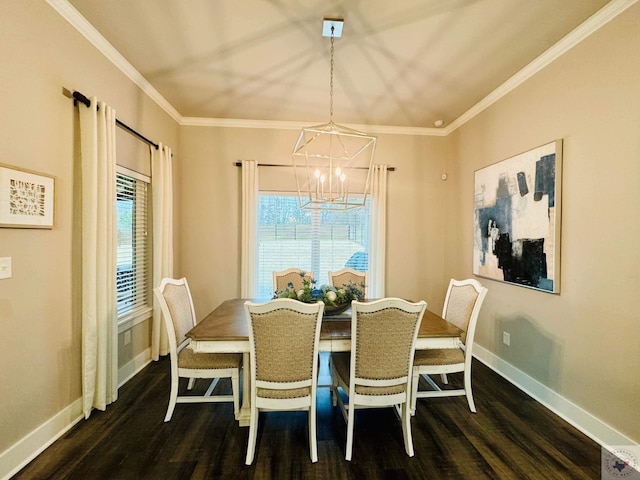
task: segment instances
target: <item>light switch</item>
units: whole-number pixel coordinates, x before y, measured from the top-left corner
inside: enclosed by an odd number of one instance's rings
[[[0,257],[0,279],[7,279],[12,277],[11,258],[12,257]]]

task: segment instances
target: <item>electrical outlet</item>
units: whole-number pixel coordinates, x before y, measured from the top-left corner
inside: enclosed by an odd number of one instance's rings
[[[131,340],[131,332],[130,330],[126,330],[124,333],[124,345],[126,345],[130,344]]]
[[[503,344],[507,345],[505,346],[510,346],[510,335],[508,332],[504,331],[503,332]]]
[[[11,257],[0,257],[0,279],[7,279],[12,277],[12,266]]]

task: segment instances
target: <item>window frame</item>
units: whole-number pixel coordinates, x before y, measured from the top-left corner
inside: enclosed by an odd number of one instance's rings
[[[256,255],[255,286],[257,294],[260,297],[260,267],[261,263],[260,254],[260,199],[264,196],[271,196],[290,197],[295,198],[296,204],[300,207],[296,192],[287,191],[263,190],[258,190],[257,194],[256,211]],[[368,254],[370,251],[371,237],[370,226],[372,211],[372,204],[369,196],[367,196],[366,203],[368,211],[367,219],[365,219],[367,236],[363,242],[364,250]],[[323,279],[319,271],[313,271],[313,259],[310,270],[314,272],[314,278],[318,283],[315,285],[326,284],[330,283],[328,278]],[[317,218],[318,224],[314,225],[314,216],[319,216],[323,212],[312,212],[312,218],[310,226],[312,231],[320,229],[322,225],[321,221]],[[371,255],[368,256],[367,272],[371,270]],[[302,267],[298,265],[289,265],[285,268]],[[323,259],[319,256],[318,260],[321,264]],[[332,210],[332,212],[341,212],[342,210]],[[346,212],[352,211],[353,209],[343,210]],[[271,271],[267,277],[271,278]],[[320,249],[319,244],[315,248]],[[344,268],[343,264],[338,268]],[[319,241],[320,237],[315,240]],[[308,209],[302,209],[303,211]]]
[[[147,187],[146,198],[146,215],[147,219],[145,239],[147,260],[146,262],[147,270],[146,288],[147,292],[147,304],[139,307],[118,317],[116,307],[116,317],[118,330],[118,334],[130,329],[139,324],[152,318],[153,314],[153,294],[152,290],[153,276],[153,234],[151,220],[151,201],[152,197],[151,192],[152,185],[150,177],[120,165],[116,165],[116,175],[122,175],[141,182],[145,183]],[[117,204],[115,210],[116,235],[118,230],[117,223]],[[116,289],[116,298],[118,293]]]

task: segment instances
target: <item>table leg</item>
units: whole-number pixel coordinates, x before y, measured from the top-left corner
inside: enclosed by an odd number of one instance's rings
[[[251,399],[250,380],[251,375],[250,360],[250,356],[249,352],[244,352],[243,355],[242,390],[242,404],[237,419],[240,426],[249,426],[250,422],[250,403]]]

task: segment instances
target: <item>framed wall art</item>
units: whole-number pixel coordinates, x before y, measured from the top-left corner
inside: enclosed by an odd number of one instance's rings
[[[51,229],[54,225],[54,215],[55,181],[53,176],[42,174],[7,165],[0,164],[0,227],[19,228],[30,228]]]
[[[476,171],[475,180],[473,274],[479,276],[551,293],[560,293],[560,246],[562,147],[562,140],[557,140]]]

